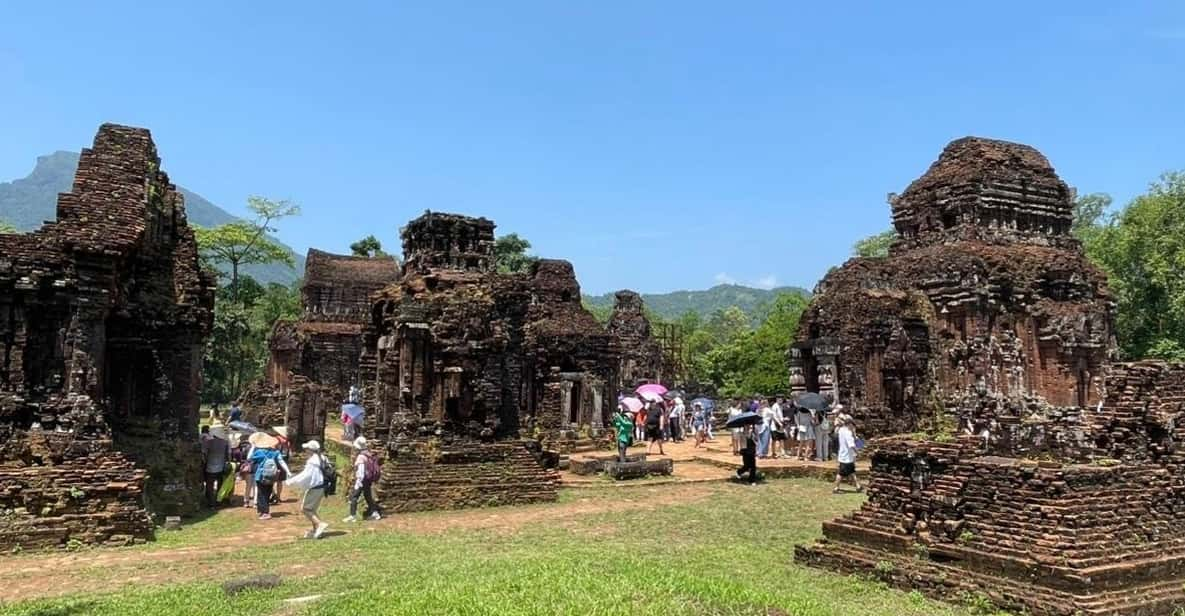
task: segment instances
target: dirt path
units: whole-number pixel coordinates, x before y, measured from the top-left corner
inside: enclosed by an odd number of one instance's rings
[[[265,544],[273,545],[299,541],[308,524],[297,512],[297,502],[286,502],[272,509],[277,516],[267,523],[255,521],[251,510],[235,507],[220,511],[217,516],[238,516],[249,522],[248,529],[242,532],[210,537],[199,545],[159,548],[101,549],[63,555],[59,553],[0,558],[0,603],[86,592],[113,591],[132,585],[152,585],[182,583],[207,578],[207,573],[223,579],[247,573],[250,562],[229,563],[221,557],[246,550],[247,546]],[[605,498],[603,494],[577,495],[574,500],[562,503],[391,516],[381,521],[348,526],[332,519],[331,533],[335,536],[363,532],[399,532],[419,534],[441,533],[456,529],[485,530],[508,534],[542,520],[569,526],[579,517],[604,513],[652,509],[674,504],[695,502],[709,496],[704,486],[690,485],[637,487],[632,498]],[[281,567],[278,573],[291,577],[301,577],[303,565],[293,564]]]

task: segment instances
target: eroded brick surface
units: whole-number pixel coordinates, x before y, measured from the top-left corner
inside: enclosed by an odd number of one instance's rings
[[[93,146],[82,151],[72,190],[59,196],[57,218],[32,234],[0,235],[0,444],[0,548],[61,546],[71,542],[124,544],[151,538],[150,514],[190,513],[197,505],[200,460],[197,431],[202,346],[212,324],[213,277],[199,268],[196,245],[181,198],[163,171],[148,130],[107,124],[100,127]]]

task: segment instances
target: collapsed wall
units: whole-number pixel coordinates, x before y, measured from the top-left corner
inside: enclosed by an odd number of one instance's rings
[[[61,546],[70,542],[124,544],[150,539],[153,530],[149,514],[185,514],[197,509],[201,475],[197,428],[203,342],[212,327],[214,278],[200,269],[193,233],[187,223],[183,200],[163,171],[148,130],[104,123],[92,146],[82,151],[72,190],[59,196],[56,220],[29,234],[0,235],[0,495],[0,548]]]
[[[639,385],[646,383],[664,383],[664,360],[662,347],[654,337],[651,324],[645,313],[644,302],[638,293],[630,290],[620,290],[615,295],[615,304],[606,328],[610,337],[613,353],[618,358],[616,390],[620,393],[633,391]]]
[[[845,572],[871,575],[894,585],[954,599],[981,597],[1001,607],[1037,614],[1172,614],[1185,600],[1185,532],[1175,519],[1185,508],[1185,447],[1185,366],[1153,362],[1114,365],[1113,304],[1103,275],[1088,263],[1070,234],[1072,194],[1040,154],[1024,145],[970,138],[951,143],[927,173],[892,202],[898,238],[886,259],[855,259],[824,279],[804,319],[792,353],[791,380],[798,388],[827,391],[851,408],[864,433],[885,434],[926,429],[933,440],[904,435],[873,440],[867,501],[858,511],[823,525],[824,540],[794,549],[798,561]]]
[[[410,222],[402,233],[405,261],[401,281],[377,294],[364,353],[374,356],[376,368],[367,387],[367,406],[375,416],[370,435],[387,442],[386,463],[378,497],[393,510],[413,510],[554,500],[558,476],[539,465],[539,440],[554,440],[583,426],[603,427],[611,400],[608,389],[615,365],[606,332],[581,305],[579,285],[569,262],[539,259],[526,273],[498,273],[493,266],[494,223],[486,219],[439,213],[428,213]]]

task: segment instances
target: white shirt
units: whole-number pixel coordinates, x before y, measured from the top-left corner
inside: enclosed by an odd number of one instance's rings
[[[774,422],[774,414],[773,409],[767,406],[762,408],[760,412],[762,417],[762,429],[763,431],[771,429]]]
[[[838,442],[839,446],[838,459],[839,463],[855,463],[857,452],[854,435],[851,429],[846,425],[841,427],[837,430]]]
[[[285,481],[285,485],[292,486],[306,491],[314,487],[322,486],[324,483],[324,477],[321,469],[322,463],[321,453],[317,453],[309,456],[301,472]]]
[[[675,404],[670,413],[670,417],[676,419],[681,419],[685,411],[685,406],[680,398],[676,398]]]
[[[728,409],[728,417],[730,420],[735,417],[743,413],[739,407],[733,406]],[[741,432],[741,428],[731,428],[733,434],[738,434]]]

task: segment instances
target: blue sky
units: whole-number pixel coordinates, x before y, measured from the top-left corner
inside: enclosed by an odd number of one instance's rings
[[[171,178],[237,214],[249,194],[295,199],[305,208],[302,217],[282,223],[281,237],[295,247],[345,251],[352,240],[373,232],[389,247],[398,246],[398,227],[426,209],[483,215],[532,241],[538,254],[572,260],[586,292],[628,287],[649,292],[708,287],[719,281],[812,286],[827,269],[848,257],[853,241],[888,226],[887,193],[903,190],[952,139],[971,134],[1027,142],[1044,151],[1066,181],[1083,192],[1110,192],[1120,202],[1141,191],[1164,170],[1185,168],[1185,2],[1169,2],[700,2],[240,2],[164,3],[15,1],[0,6],[0,180],[24,176],[39,154],[88,145],[99,123],[111,121],[151,128]]]

